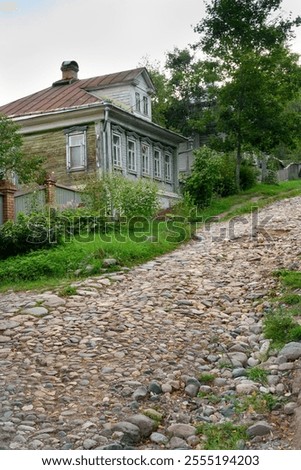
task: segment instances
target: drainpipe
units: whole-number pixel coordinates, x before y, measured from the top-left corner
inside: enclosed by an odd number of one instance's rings
[[[106,105],[104,115],[103,134],[103,170],[105,174],[108,171],[109,167],[109,158],[108,153],[109,145],[107,132],[109,113],[109,107],[107,106]]]

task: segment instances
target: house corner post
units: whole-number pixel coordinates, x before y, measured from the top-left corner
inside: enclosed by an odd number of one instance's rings
[[[47,175],[45,180],[44,182],[46,193],[46,204],[50,207],[55,207],[56,205],[56,180],[54,176],[52,175]]]
[[[3,197],[3,223],[4,223],[9,220],[14,220],[15,218],[15,203],[14,196],[15,198],[15,193],[17,190],[16,186],[9,181],[7,180],[0,180],[0,192],[2,193]]]

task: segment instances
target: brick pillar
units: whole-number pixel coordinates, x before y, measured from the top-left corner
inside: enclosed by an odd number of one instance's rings
[[[15,206],[14,195],[17,190],[16,186],[9,181],[7,180],[0,180],[0,192],[2,193],[3,197],[3,223],[4,223],[9,220],[14,220],[15,216]]]
[[[50,207],[55,207],[56,205],[56,196],[55,192],[56,184],[56,180],[53,175],[47,175],[45,180],[44,183],[46,191],[46,204]]]

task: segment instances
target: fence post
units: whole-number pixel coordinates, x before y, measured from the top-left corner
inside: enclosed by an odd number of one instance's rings
[[[45,181],[44,181],[46,192],[46,204],[50,207],[55,207],[56,205],[56,180],[54,176],[52,175],[47,175]]]
[[[15,216],[15,206],[14,197],[15,193],[17,190],[16,186],[13,184],[8,180],[0,180],[0,192],[2,193],[3,197],[3,223],[4,223],[9,220],[14,220]]]

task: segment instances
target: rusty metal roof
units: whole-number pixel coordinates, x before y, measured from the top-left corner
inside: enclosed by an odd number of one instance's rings
[[[50,87],[30,95],[7,104],[0,107],[0,114],[4,114],[10,117],[19,117],[25,115],[48,112],[82,106],[97,103],[102,103],[101,99],[94,96],[90,93],[91,91],[121,84],[130,83],[143,72],[144,68],[139,68],[130,70],[86,79],[77,80],[70,83],[66,83],[59,84],[59,81]]]

